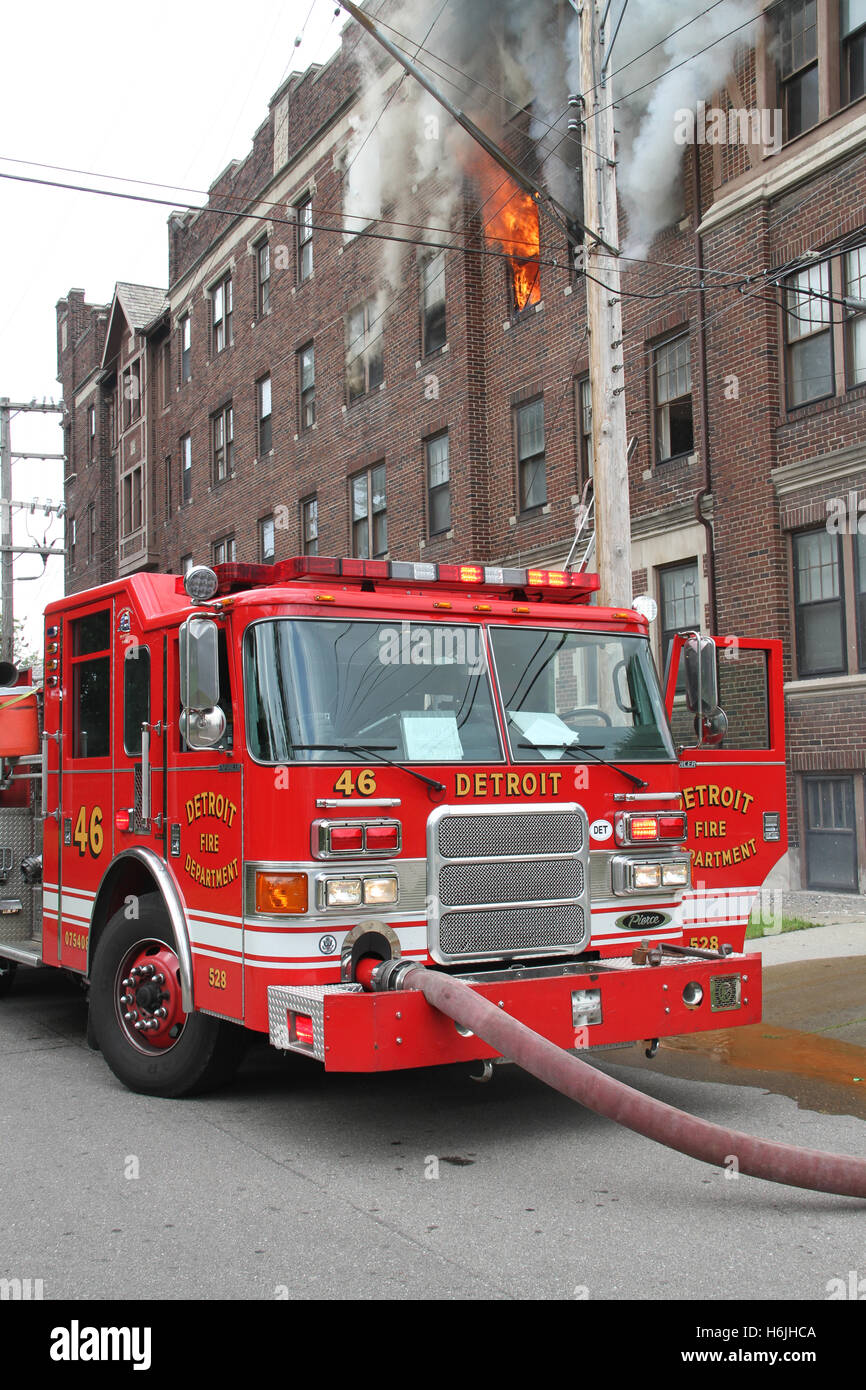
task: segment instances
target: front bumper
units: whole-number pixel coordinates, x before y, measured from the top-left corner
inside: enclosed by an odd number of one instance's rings
[[[760,1021],[762,1000],[760,956],[737,954],[721,959],[679,959],[655,965],[636,965],[628,959],[513,973],[499,978],[480,972],[461,976],[490,1001],[561,1048],[581,1050],[754,1023]],[[365,1072],[396,1070],[493,1058],[500,1055],[475,1035],[462,1036],[452,1021],[429,1006],[420,990],[367,994],[359,985],[275,985],[268,988],[270,1042],[279,1049],[302,1053],[322,1061],[327,1070]]]

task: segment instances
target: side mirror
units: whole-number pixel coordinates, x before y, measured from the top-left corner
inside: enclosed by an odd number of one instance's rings
[[[180,697],[184,712],[181,721],[181,731],[192,748],[208,748],[218,743],[225,732],[226,720],[223,711],[217,707],[220,693],[217,624],[210,618],[196,616],[188,619],[179,629]]]
[[[686,705],[690,712],[701,716],[717,709],[719,703],[715,643],[710,639],[691,632],[686,639],[682,651],[682,657],[684,665]]]

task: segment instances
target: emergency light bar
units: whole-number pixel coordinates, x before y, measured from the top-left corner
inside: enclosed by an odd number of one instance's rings
[[[302,579],[359,581],[365,584],[379,584],[420,586],[439,585],[453,589],[502,591],[521,591],[521,596],[534,593],[540,597],[567,602],[585,600],[599,588],[599,576],[592,574],[535,568],[486,566],[478,564],[446,564],[309,556],[297,556],[269,565],[232,562],[213,566],[218,579],[217,595],[221,595],[247,588],[278,585]]]

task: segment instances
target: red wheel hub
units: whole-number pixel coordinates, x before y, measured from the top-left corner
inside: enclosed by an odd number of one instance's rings
[[[130,1040],[142,1050],[165,1050],[176,1044],[186,1020],[182,1005],[178,961],[174,952],[165,944],[157,941],[143,941],[135,946],[126,956],[118,973],[116,1000],[119,1019]]]

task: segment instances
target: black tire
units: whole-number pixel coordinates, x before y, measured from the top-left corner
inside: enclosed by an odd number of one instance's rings
[[[0,998],[4,997],[11,991],[17,971],[17,963],[0,956]]]
[[[175,939],[160,895],[150,894],[138,899],[138,918],[129,921],[122,909],[109,920],[98,946],[90,986],[90,1026],[110,1070],[132,1091],[167,1098],[178,1098],[211,1090],[231,1078],[246,1049],[247,1035],[243,1027],[196,1012],[188,1016],[182,1013]],[[140,973],[128,987],[121,984],[137,967]],[[148,1032],[137,1031],[136,1022],[148,1024]],[[158,1019],[156,1008],[168,1015]]]

